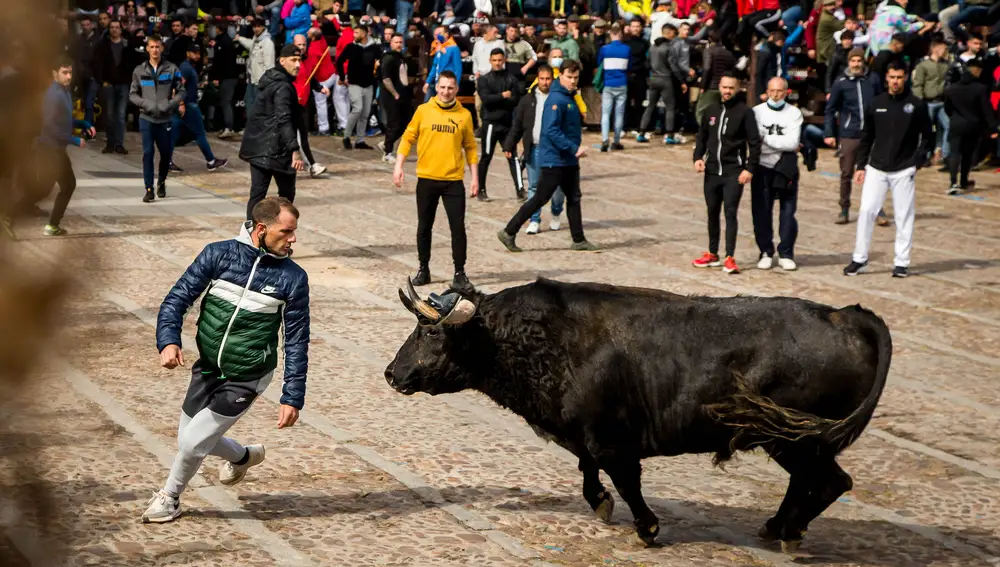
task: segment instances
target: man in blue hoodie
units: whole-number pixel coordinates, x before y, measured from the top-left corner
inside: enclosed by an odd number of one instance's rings
[[[515,239],[518,232],[531,215],[551,199],[557,188],[561,188],[566,196],[568,219],[573,242],[571,249],[579,251],[596,251],[600,248],[586,240],[582,225],[579,158],[586,155],[586,147],[582,143],[582,118],[574,97],[579,79],[581,64],[577,61],[568,58],[561,64],[559,79],[551,88],[542,113],[538,158],[541,175],[535,195],[523,204],[504,229],[497,233],[498,238],[510,252],[521,252],[520,248],[516,246]]]
[[[461,78],[462,72],[461,50],[451,35],[447,27],[439,25],[434,31],[434,37],[437,42],[436,51],[432,52],[433,59],[424,87],[425,103],[436,93],[436,82],[442,71],[449,70],[457,77]]]
[[[624,123],[631,50],[629,46],[622,42],[622,30],[617,23],[611,26],[610,32],[611,42],[601,47],[598,53],[598,66],[603,65],[603,83],[601,125],[602,139],[601,152],[607,152],[609,148],[610,122],[614,111],[614,142],[611,148],[617,150],[625,149],[620,141]]]
[[[53,183],[58,183],[60,188],[59,192],[55,199],[48,225],[44,229],[45,235],[56,236],[67,234],[59,225],[74,191],[76,187],[76,179],[66,148],[69,144],[80,147],[85,146],[85,140],[74,135],[74,128],[79,128],[91,137],[96,135],[95,129],[89,122],[73,119],[73,103],[69,88],[73,79],[73,63],[67,57],[56,62],[52,71],[54,81],[46,93],[43,102],[43,124],[41,134],[36,140],[36,147],[41,155],[48,156],[44,161],[46,165],[40,172],[38,189],[40,194],[47,193]]]
[[[286,32],[286,44],[293,44],[295,36],[300,34],[305,36],[312,24],[312,6],[304,0],[295,0],[290,13],[283,21]]]

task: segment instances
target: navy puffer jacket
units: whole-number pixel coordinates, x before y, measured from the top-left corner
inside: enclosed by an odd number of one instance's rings
[[[170,344],[181,345],[181,329],[186,312],[202,294],[196,340],[202,368],[231,381],[254,381],[277,367],[278,330],[284,325],[285,367],[283,393],[279,402],[301,409],[304,403],[310,332],[309,289],[306,272],[289,258],[277,256],[253,245],[249,233],[250,221],[245,222],[238,238],[213,243],[206,246],[165,297],[159,311],[156,334],[158,352]]]

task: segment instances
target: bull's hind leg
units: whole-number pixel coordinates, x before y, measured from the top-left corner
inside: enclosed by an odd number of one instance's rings
[[[641,466],[638,459],[630,460],[616,458],[612,460],[602,460],[600,464],[611,478],[617,491],[629,506],[634,518],[634,522],[637,533],[641,540],[647,545],[653,545],[659,532],[658,519],[649,508],[645,502],[641,490]]]
[[[614,500],[611,494],[600,481],[598,464],[591,456],[587,455],[580,458],[578,469],[583,473],[583,494],[587,502],[598,517],[605,522],[610,522],[614,511]]]
[[[769,520],[761,530],[760,535],[766,539],[781,539],[783,551],[793,551],[798,548],[809,524],[842,495],[853,487],[853,482],[850,476],[838,465],[833,457],[819,457],[812,455],[780,453],[772,455],[779,464],[789,472],[791,476],[788,491],[776,515]]]

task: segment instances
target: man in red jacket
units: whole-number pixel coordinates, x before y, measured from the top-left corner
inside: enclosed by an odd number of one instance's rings
[[[332,51],[319,28],[311,28],[307,34],[308,40],[308,45],[299,75],[296,79],[296,87],[300,104],[304,107],[308,106],[308,96],[311,83],[318,116],[318,131],[321,136],[329,135],[329,121],[327,105],[330,90],[337,81],[336,70],[332,60]]]

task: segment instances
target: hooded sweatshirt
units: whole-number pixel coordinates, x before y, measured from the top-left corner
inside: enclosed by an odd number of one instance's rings
[[[418,178],[445,181],[461,181],[464,177],[465,164],[472,166],[478,163],[472,114],[456,101],[446,107],[435,96],[431,100],[419,106],[402,136],[398,150],[398,155],[407,156],[415,142],[418,156],[416,171]]]
[[[462,66],[460,49],[455,42],[454,38],[449,37],[445,42],[437,47],[436,51],[432,52],[433,62],[427,76],[426,83],[429,85],[435,85],[441,72],[445,70],[451,70],[456,76],[460,78],[462,73]]]

